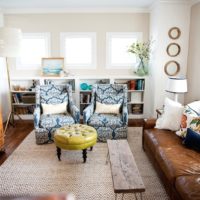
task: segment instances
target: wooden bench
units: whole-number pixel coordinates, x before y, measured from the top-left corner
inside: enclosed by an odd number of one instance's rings
[[[136,192],[140,194],[140,198],[142,199],[142,192],[145,192],[145,187],[138,169],[134,158],[129,146],[127,140],[107,140],[108,150],[108,155],[110,158],[111,173],[112,173],[113,186],[115,194],[115,199],[117,199],[117,194],[122,193],[122,198],[123,200],[124,193],[134,193],[136,200],[137,198]]]

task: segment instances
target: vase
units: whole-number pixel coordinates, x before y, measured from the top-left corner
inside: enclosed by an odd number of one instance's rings
[[[148,66],[146,62],[145,62],[141,59],[138,63],[136,67],[136,69],[135,73],[139,76],[144,76],[148,74]]]

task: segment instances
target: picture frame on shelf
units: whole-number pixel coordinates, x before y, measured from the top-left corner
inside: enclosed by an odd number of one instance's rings
[[[63,71],[64,67],[64,58],[62,57],[54,57],[50,58],[42,58],[42,75],[45,76],[60,76],[60,72]]]

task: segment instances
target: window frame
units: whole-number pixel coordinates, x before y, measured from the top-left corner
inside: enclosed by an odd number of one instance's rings
[[[113,37],[126,38],[136,37],[138,42],[142,42],[143,38],[143,32],[106,32],[106,68],[109,69],[131,69],[136,63],[136,62],[132,64],[128,64],[124,63],[114,64],[114,66],[111,62],[111,53],[112,55],[111,41]]]
[[[44,38],[45,40],[45,45],[46,55],[43,57],[50,57],[51,53],[51,36],[50,32],[42,32],[38,33],[40,32],[35,33],[29,32],[30,33],[25,32],[23,33],[22,34],[22,40],[25,39],[31,39]],[[16,58],[16,69],[25,70],[31,70],[29,69],[35,70],[41,68],[41,63],[36,65],[37,64],[23,64],[20,62],[20,58]]]
[[[61,32],[60,35],[60,55],[65,58],[65,66],[69,69],[96,69],[96,64],[97,66],[96,59],[97,61],[96,48],[96,32]],[[80,38],[85,36],[86,37],[90,37],[92,42],[91,59],[92,57],[91,64],[88,65],[88,64],[81,63],[77,64],[72,64],[66,63],[66,59],[65,54],[66,51],[65,46],[65,39],[68,38]]]

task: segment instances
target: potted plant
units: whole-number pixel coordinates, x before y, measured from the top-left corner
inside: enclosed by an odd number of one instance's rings
[[[150,41],[146,42],[136,42],[131,45],[128,50],[128,52],[135,54],[139,60],[135,73],[140,76],[143,76],[148,74],[148,66],[150,51]]]

